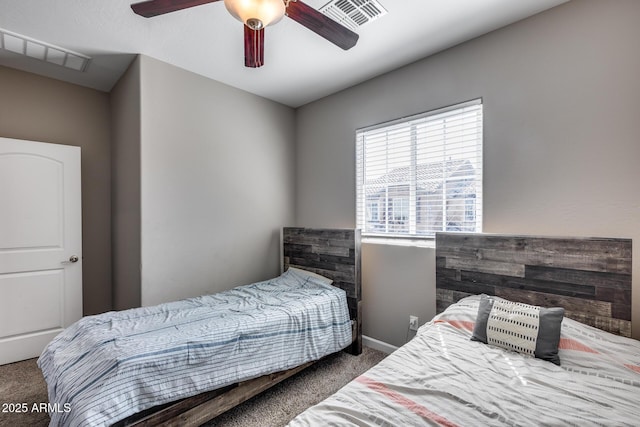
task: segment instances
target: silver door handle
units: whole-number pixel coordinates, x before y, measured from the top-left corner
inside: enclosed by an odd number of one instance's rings
[[[76,255],[71,255],[68,261],[63,261],[60,263],[65,264],[75,263],[79,261],[79,257]]]

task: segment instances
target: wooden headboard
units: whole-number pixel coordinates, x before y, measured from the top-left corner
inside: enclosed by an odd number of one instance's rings
[[[345,290],[351,318],[354,322],[354,341],[348,351],[353,354],[360,354],[362,350],[361,274],[361,258],[360,247],[361,243],[360,230],[356,229],[322,229],[285,227],[282,231],[283,272],[290,266],[309,270],[333,280],[333,285]]]
[[[484,234],[436,233],[436,306],[438,314],[451,304],[468,295],[484,293],[515,301],[542,306],[564,306],[566,316],[592,326],[623,336],[631,337],[631,291],[632,239],[602,238],[569,238]]]

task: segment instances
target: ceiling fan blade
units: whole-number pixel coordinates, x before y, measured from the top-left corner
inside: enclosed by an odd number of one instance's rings
[[[299,0],[291,0],[288,4],[286,11],[287,16],[336,45],[345,50],[352,48],[358,41],[359,35],[345,27],[318,11]]]
[[[147,18],[168,13],[209,3],[216,2],[220,0],[151,0],[133,4],[131,6],[134,13]]]
[[[244,38],[245,60],[245,67],[257,68],[264,65],[264,27],[258,30],[254,30],[245,25],[244,26]]]

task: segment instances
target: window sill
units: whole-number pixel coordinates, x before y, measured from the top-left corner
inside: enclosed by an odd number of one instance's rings
[[[418,247],[425,248],[435,248],[435,239],[421,239],[399,238],[371,237],[373,236],[363,236],[361,240],[364,244],[386,245],[393,246]]]

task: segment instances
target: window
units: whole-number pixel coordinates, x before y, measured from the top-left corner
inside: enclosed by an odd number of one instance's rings
[[[393,215],[393,220],[404,223],[408,220],[409,214],[409,199],[406,197],[400,197],[392,199]]]
[[[480,232],[482,224],[482,129],[483,124],[481,99],[468,102],[356,131],[356,203],[357,227],[361,229],[364,236],[375,236],[417,238],[432,238],[437,231],[453,231]]]

